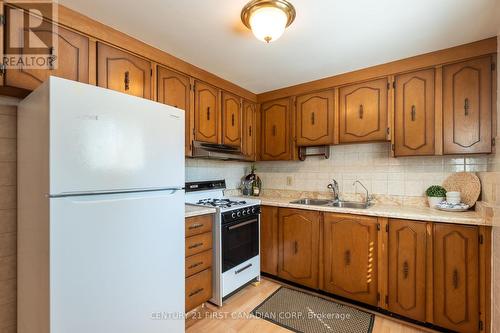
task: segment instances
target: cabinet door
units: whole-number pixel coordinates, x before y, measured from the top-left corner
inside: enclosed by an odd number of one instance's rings
[[[186,155],[190,155],[191,140],[190,139],[192,131],[190,127],[190,81],[189,77],[176,72],[161,66],[157,66],[157,101],[181,109],[185,111],[185,151]]]
[[[260,239],[261,247],[260,251],[261,267],[261,271],[267,273],[274,275],[278,275],[278,207],[261,206],[260,229]]]
[[[98,86],[114,90],[131,95],[144,98],[149,99],[151,95],[151,63],[144,59],[108,45],[101,43],[97,43],[97,78]]]
[[[305,146],[328,145],[333,144],[334,112],[334,96],[333,91],[325,91],[299,96],[296,98],[296,118],[297,146]]]
[[[478,231],[477,227],[469,226],[463,226],[435,223],[434,228],[434,324],[459,332],[477,332],[479,327],[479,276]]]
[[[492,105],[491,100],[492,80],[491,57],[482,58],[445,66],[443,71],[443,152],[447,154],[482,153],[491,153],[491,129],[492,125],[491,114]]]
[[[318,288],[319,241],[320,212],[292,209],[279,209],[279,253],[278,276],[285,279],[313,288]]]
[[[252,160],[256,160],[257,129],[256,128],[256,105],[253,103],[244,100],[243,105],[243,152],[247,159]]]
[[[196,80],[195,87],[195,140],[200,141],[214,143],[219,143],[219,93],[217,88]]]
[[[55,25],[46,21],[42,21],[40,25],[31,29],[31,32],[23,28],[21,20],[11,20],[9,16],[11,11],[7,9],[6,14],[6,19],[9,24],[5,25],[6,31],[5,35],[6,41],[6,54],[30,53],[26,47],[20,50],[11,48],[10,36],[24,36],[24,40],[29,40],[29,34],[34,33],[46,45],[52,48],[58,47],[52,51],[56,57],[52,69],[36,69],[30,68],[8,69],[5,78],[5,85],[30,90],[34,90],[51,75],[85,83],[88,83],[89,77],[89,38],[62,27],[58,26],[54,29]],[[54,37],[58,40],[56,45],[52,45],[52,41]],[[16,21],[19,21],[19,26],[16,26]],[[30,19],[34,19],[33,15]]]
[[[339,116],[340,124],[340,134],[339,139],[341,143],[379,141],[385,141],[387,140],[388,86],[388,80],[385,78],[339,88],[339,104],[340,112]]]
[[[324,218],[324,287],[326,291],[357,301],[377,306],[377,297],[378,287],[377,276],[378,272],[377,261],[377,219],[370,217],[325,213]]]
[[[241,99],[238,97],[223,91],[222,96],[222,109],[223,129],[222,142],[227,145],[239,147],[241,146],[241,124],[242,120],[241,113]]]
[[[389,226],[388,244],[389,262],[389,273],[388,277],[389,293],[389,310],[407,317],[424,322],[426,319],[425,313],[426,307],[426,223],[403,220],[389,219]]]
[[[434,96],[434,69],[429,69],[420,71],[396,76],[395,81],[395,143],[395,156],[404,156],[433,155],[435,151],[435,116],[434,107],[435,103]]]
[[[290,100],[286,98],[263,104],[261,109],[262,127],[262,147],[261,156],[262,160],[291,160],[291,154],[290,139],[291,135],[290,126],[290,114],[291,110],[290,105]]]

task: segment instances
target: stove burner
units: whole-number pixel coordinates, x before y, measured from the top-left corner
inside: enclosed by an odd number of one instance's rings
[[[210,199],[203,199],[198,201],[197,204],[201,205],[217,207],[225,208],[229,208],[233,206],[243,205],[246,204],[246,201],[236,201],[228,199],[214,199],[208,198]]]

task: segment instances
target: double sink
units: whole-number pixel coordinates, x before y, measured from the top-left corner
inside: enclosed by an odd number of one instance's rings
[[[312,206],[325,206],[341,208],[345,208],[366,209],[373,205],[369,202],[344,201],[337,201],[325,199],[319,199],[306,198],[293,201],[289,203],[296,204]]]

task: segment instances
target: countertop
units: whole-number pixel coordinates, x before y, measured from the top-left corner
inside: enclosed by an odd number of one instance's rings
[[[386,205],[376,204],[366,209],[361,209],[341,208],[325,206],[312,206],[297,204],[292,204],[289,202],[296,199],[284,198],[258,197],[262,205],[301,209],[328,212],[371,216],[426,221],[473,225],[484,225],[489,226],[492,224],[480,213],[475,211],[459,212],[449,212],[441,211],[427,207]]]
[[[185,204],[185,218],[197,216],[201,215],[212,214],[216,212],[216,209],[214,208],[198,206],[187,204]]]

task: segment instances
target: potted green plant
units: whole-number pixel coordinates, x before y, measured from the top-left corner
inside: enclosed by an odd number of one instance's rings
[[[426,194],[428,199],[429,207],[433,208],[443,201],[445,200],[446,195],[446,191],[442,186],[436,185],[432,185],[426,190]]]

